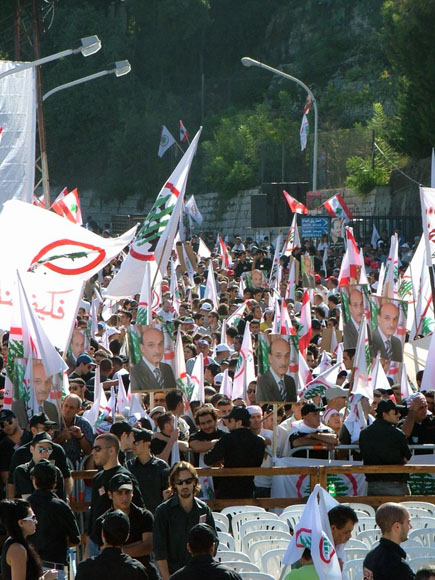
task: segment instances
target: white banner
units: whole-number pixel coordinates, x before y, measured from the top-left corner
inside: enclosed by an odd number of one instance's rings
[[[52,212],[33,205],[16,200],[9,200],[4,205],[0,217],[0,243],[4,251],[2,255],[2,272],[9,272],[34,270],[39,275],[46,273],[55,278],[67,278],[86,281],[119,254],[131,241],[135,234],[136,226],[118,238],[104,238],[78,225],[74,224]]]
[[[63,351],[67,348],[82,292],[83,281],[64,277],[64,279],[38,276],[32,273],[21,273],[22,282],[25,290],[47,336],[52,344]],[[7,279],[3,276],[0,282],[0,329],[9,330],[11,322],[13,300],[15,295],[15,280]]]
[[[0,144],[0,206],[9,199],[20,199],[31,204],[33,195],[34,179],[35,156],[36,114],[36,92],[35,69],[31,68],[8,76],[0,80],[0,126],[2,138]],[[20,64],[9,61],[0,61],[0,74]]]
[[[435,264],[435,188],[428,188],[420,187],[420,195],[422,214],[423,230],[426,246],[426,254],[427,264],[429,267]]]

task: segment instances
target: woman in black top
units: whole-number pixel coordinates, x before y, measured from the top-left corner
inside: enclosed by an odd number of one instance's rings
[[[32,546],[28,543],[27,538],[35,532],[37,521],[29,503],[25,500],[22,499],[4,500],[0,502],[0,518],[8,533],[8,537],[3,546],[1,557],[1,569],[3,580],[38,580],[42,578],[45,580],[55,580],[57,577],[57,571],[47,571],[43,573],[40,561]]]

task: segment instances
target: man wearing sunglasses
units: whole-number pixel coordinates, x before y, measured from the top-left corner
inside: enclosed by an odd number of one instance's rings
[[[412,455],[405,435],[397,426],[400,418],[400,412],[405,411],[406,407],[400,407],[390,399],[380,401],[376,410],[376,419],[372,424],[361,431],[359,442],[360,450],[364,465],[405,465]],[[409,474],[394,474],[372,473],[365,475],[368,485],[368,495],[409,495],[410,491],[407,483]]]
[[[189,562],[190,556],[187,550],[188,535],[193,526],[199,523],[207,523],[215,530],[215,523],[210,508],[203,502],[195,497],[199,490],[199,478],[194,467],[189,462],[180,462],[174,466],[170,475],[170,485],[173,496],[156,508],[154,523],[154,553],[160,572],[162,580],[168,580],[169,576]]]
[[[2,482],[6,485],[8,481],[8,477],[9,469],[13,455],[16,449],[30,441],[32,437],[30,433],[20,427],[14,412],[7,409],[2,409],[0,412],[0,429],[3,433],[3,437],[0,442],[0,474]]]
[[[32,459],[28,462],[17,467],[14,473],[14,497],[18,498],[21,497],[26,499],[28,495],[32,494],[35,489],[33,484],[32,475],[33,469],[42,459],[49,460],[52,453],[52,437],[47,433],[43,432],[36,435],[32,440],[30,448]],[[55,492],[60,499],[65,500],[64,480],[61,471],[54,465],[56,473],[56,481]]]

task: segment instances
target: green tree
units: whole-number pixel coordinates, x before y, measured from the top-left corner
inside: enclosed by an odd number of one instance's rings
[[[405,151],[414,156],[427,156],[435,142],[435,84],[434,79],[435,57],[435,47],[433,41],[433,32],[435,25],[435,0],[388,0],[384,2],[382,13],[384,21],[382,36],[383,46],[391,64],[393,73],[397,75],[400,81],[397,101],[399,116],[399,135],[401,145]]]

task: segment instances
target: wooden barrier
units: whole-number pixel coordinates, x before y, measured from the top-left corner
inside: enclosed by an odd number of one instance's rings
[[[276,476],[305,474],[310,476],[310,486],[312,490],[317,483],[327,489],[327,474],[365,473],[386,473],[390,474],[399,473],[435,473],[435,465],[392,465],[370,466],[345,464],[338,466],[308,466],[257,468],[196,468],[199,476],[217,477],[264,476]],[[307,498],[247,498],[245,499],[214,499],[205,501],[211,508],[217,511],[232,505],[255,505],[266,509],[275,508],[281,508],[291,505],[306,503]],[[377,507],[383,503],[390,501],[425,501],[435,504],[435,495],[418,496],[414,495],[401,496],[337,496],[337,501],[344,503],[362,502]],[[98,470],[89,470],[87,471],[73,471],[71,476],[75,479],[92,479]],[[76,512],[84,512],[90,507],[90,502],[80,502],[70,501],[71,508]]]

